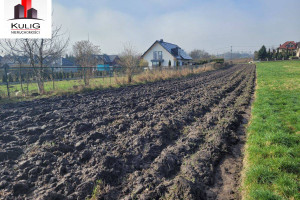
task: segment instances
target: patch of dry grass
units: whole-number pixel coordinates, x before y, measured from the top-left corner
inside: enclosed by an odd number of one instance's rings
[[[137,83],[142,83],[153,82],[161,80],[165,80],[173,78],[185,77],[190,75],[202,73],[207,71],[211,71],[215,69],[215,66],[212,64],[208,64],[203,67],[202,67],[195,69],[190,69],[186,68],[181,70],[177,70],[167,69],[159,70],[147,71],[134,77],[134,81]]]

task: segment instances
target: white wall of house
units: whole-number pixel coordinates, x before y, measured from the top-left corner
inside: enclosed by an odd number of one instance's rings
[[[298,47],[297,50],[296,56],[299,57],[300,57],[300,47]]]
[[[152,69],[152,61],[150,61],[154,59],[154,52],[157,51],[162,51],[162,57],[164,61],[164,62],[161,63],[161,66],[168,66],[169,62],[169,60],[171,61],[171,65],[174,66],[174,62],[176,64],[175,58],[163,47],[158,43],[156,43],[143,57],[143,59],[147,61],[149,65],[150,69]]]
[[[285,49],[279,49],[279,53],[282,53],[288,51]],[[296,52],[297,52],[297,50],[289,50],[289,52],[293,52],[291,51]]]

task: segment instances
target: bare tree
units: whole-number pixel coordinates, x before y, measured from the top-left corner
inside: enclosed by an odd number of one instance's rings
[[[139,57],[134,49],[131,44],[126,44],[125,46],[124,44],[124,49],[120,56],[120,64],[123,68],[124,66],[126,70],[127,79],[127,82],[130,83],[132,82],[132,78],[133,74],[139,65]]]
[[[83,70],[83,72],[84,82],[87,87],[89,85],[89,81],[93,66],[94,68],[97,63],[97,60],[95,56],[96,54],[100,54],[100,48],[89,41],[85,40],[81,41],[79,41],[74,44],[73,47],[73,52],[77,62],[81,67]]]
[[[208,54],[207,52],[203,50],[196,49],[190,52],[190,56],[195,60],[206,59],[210,58],[209,52]]]
[[[148,69],[149,65],[149,64],[147,60],[141,59],[139,61],[139,66],[143,68],[146,68],[147,67]]]
[[[46,66],[54,60],[59,58],[67,47],[69,42],[69,38],[66,38],[62,32],[61,34],[61,27],[55,27],[52,32],[52,39],[6,39],[0,43],[1,47],[9,54],[14,55],[23,55],[29,58],[30,64],[34,71],[37,81],[39,91],[40,95],[45,93],[44,84],[44,76],[46,69],[50,66]]]

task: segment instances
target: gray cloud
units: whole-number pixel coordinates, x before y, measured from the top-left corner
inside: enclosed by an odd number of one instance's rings
[[[174,11],[162,12],[159,14],[147,15],[140,17],[128,12],[108,6],[95,4],[98,8],[89,10],[84,8],[78,7],[67,8],[58,2],[54,3],[54,22],[57,24],[62,24],[64,28],[70,32],[71,39],[71,43],[80,40],[87,39],[89,33],[91,41],[100,46],[103,52],[108,53],[118,53],[122,51],[122,47],[124,43],[129,42],[141,53],[146,50],[156,39],[163,39],[169,42],[176,43],[188,51],[195,48],[204,49],[214,53],[227,51],[232,44],[235,50],[247,51],[257,49],[257,47],[263,44],[268,45],[278,45],[287,40],[293,40],[300,41],[300,15],[298,10],[300,3],[292,0],[288,3],[277,0],[252,1],[254,6],[250,3],[244,7],[240,7],[235,4],[233,0],[215,0],[213,1],[204,1],[201,4],[197,3],[183,9],[174,9]],[[156,4],[162,8],[168,7],[173,1],[150,0],[150,3]],[[191,2],[187,0],[176,0],[178,6]]]

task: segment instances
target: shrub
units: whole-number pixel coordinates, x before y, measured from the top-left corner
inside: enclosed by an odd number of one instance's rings
[[[224,58],[220,58],[216,59],[212,59],[211,62],[222,63],[224,63]]]

